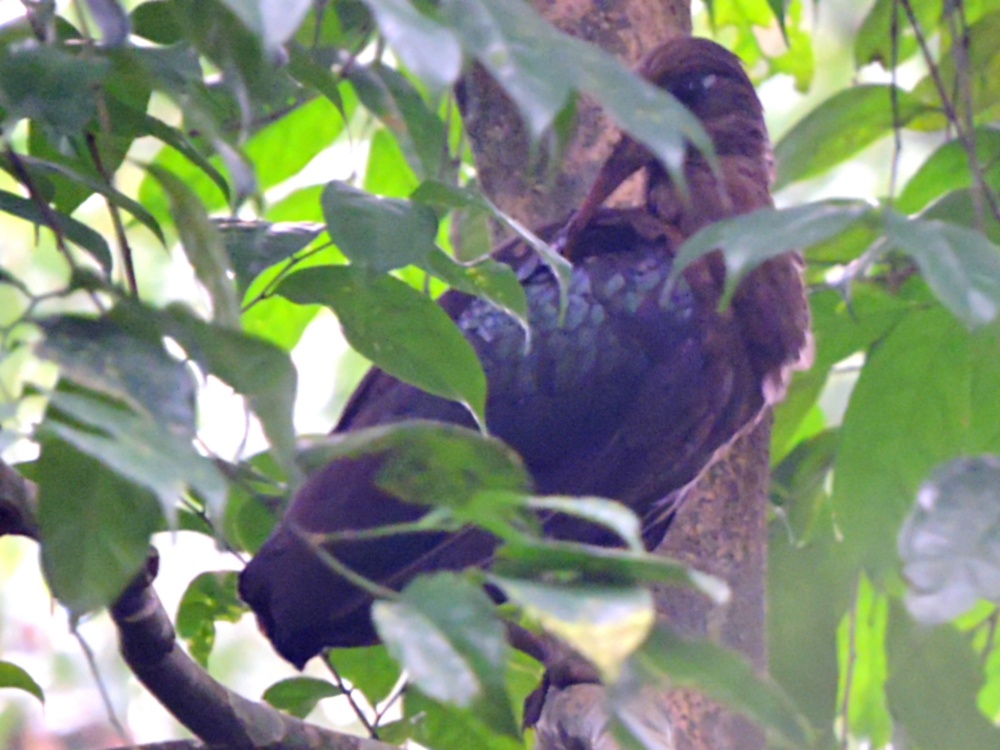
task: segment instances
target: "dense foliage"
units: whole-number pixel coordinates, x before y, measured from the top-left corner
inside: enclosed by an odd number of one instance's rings
[[[434,507],[433,524],[482,524],[506,541],[493,571],[427,576],[377,605],[376,618],[388,650],[330,653],[336,671],[375,703],[390,693],[402,663],[417,689],[407,692],[402,719],[378,728],[380,738],[443,747],[521,747],[515,715],[538,670],[505,646],[500,619],[479,585],[487,575],[528,618],[569,639],[619,687],[610,694],[622,737],[636,744],[633,692],[642,683],[695,684],[758,721],[778,744],[974,749],[996,746],[1000,698],[1000,657],[994,648],[1000,588],[1000,384],[1000,132],[991,126],[1000,111],[999,3],[876,0],[853,41],[857,68],[888,70],[881,80],[837,90],[776,143],[776,189],[823,175],[888,135],[902,149],[903,131],[934,135],[936,147],[905,184],[897,185],[895,160],[887,196],[876,203],[850,197],[756,213],[713,226],[687,243],[682,260],[722,247],[733,284],[752,265],[791,248],[806,250],[817,363],[797,377],[775,421],[769,590],[770,679],[756,677],[740,658],[708,643],[687,643],[653,620],[650,580],[695,587],[719,597],[719,585],[642,551],[636,519],[622,506],[596,498],[574,504],[524,494],[524,469],[507,448],[480,434],[422,425],[383,429],[301,451],[292,427],[297,375],[289,354],[322,306],[333,310],[351,347],[389,372],[483,414],[486,380],[470,346],[429,297],[447,285],[485,297],[523,320],[524,296],[509,269],[485,258],[487,222],[498,221],[526,235],[558,270],[560,259],[479,193],[451,87],[470,60],[482,63],[514,99],[540,149],[559,149],[578,92],[589,94],[669,165],[677,165],[686,140],[704,148],[705,136],[678,103],[635,79],[615,60],[546,26],[522,0],[332,0],[153,0],[126,12],[114,0],[88,0],[57,14],[50,3],[29,3],[26,16],[0,26],[0,212],[38,227],[35,248],[0,247],[0,447],[39,488],[40,558],[53,596],[77,619],[111,603],[144,562],[151,533],[177,525],[213,536],[236,553],[253,553],[305,472],[325,457],[397,446],[399,459],[427,469],[399,492]],[[715,30],[763,77],[791,73],[800,89],[811,83],[812,54],[799,3],[714,2]],[[197,396],[211,375],[241,395],[266,436],[266,451],[227,460],[200,441]],[[175,623],[193,655],[204,664],[213,646],[214,622],[242,616],[233,574],[206,573],[191,582]],[[611,526],[628,545],[616,553],[537,539],[526,514],[556,504]],[[353,121],[370,140],[364,176],[316,185],[300,175],[314,158],[343,142]],[[264,699],[299,716],[345,685],[305,678],[275,685]],[[172,247],[182,251],[202,291],[177,302],[157,277]],[[42,692],[21,668],[0,661],[0,685]],[[761,27],[784,33],[780,55],[758,41]],[[58,364],[58,380],[32,377],[38,358]]]

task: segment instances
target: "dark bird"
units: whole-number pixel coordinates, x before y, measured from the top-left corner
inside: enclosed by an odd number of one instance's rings
[[[801,259],[793,253],[765,262],[743,280],[726,310],[718,311],[726,270],[717,252],[688,267],[677,284],[665,285],[679,243],[709,222],[770,205],[771,152],[760,103],[737,57],[709,40],[682,37],[659,46],[641,64],[638,72],[675,96],[697,116],[712,139],[721,169],[715,175],[704,156],[689,147],[685,162],[686,198],[673,185],[666,171],[645,148],[625,134],[597,178],[589,197],[567,225],[540,231],[546,240],[563,243],[574,267],[564,322],[558,320],[558,289],[551,273],[522,241],[506,242],[493,255],[516,270],[530,305],[531,347],[525,352],[523,331],[516,322],[488,302],[451,290],[439,300],[478,353],[488,380],[487,427],[521,454],[539,494],[604,496],[624,502],[642,518],[647,546],[654,547],[664,535],[676,497],[724,447],[756,421],[767,404],[781,397],[791,369],[802,364],[808,349],[808,312],[801,275]],[[374,486],[379,457],[335,460],[313,475],[296,495],[284,518],[240,577],[240,592],[280,654],[299,667],[324,648],[369,645],[378,641],[370,617],[371,597],[323,564],[296,531],[331,532],[418,520],[427,510],[395,499]],[[344,565],[380,584],[398,589],[420,572],[488,564],[497,541],[485,531],[471,528],[455,533],[409,534],[377,539],[329,542],[324,547]],[[428,419],[475,427],[464,407],[421,391],[373,367],[351,397],[335,433],[410,419]],[[646,205],[629,209],[600,208],[617,185],[641,168],[647,173]],[[599,528],[558,514],[544,521],[546,534],[599,544],[615,543]]]

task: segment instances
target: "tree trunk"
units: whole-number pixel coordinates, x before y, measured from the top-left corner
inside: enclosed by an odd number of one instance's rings
[[[657,611],[684,632],[709,636],[743,652],[762,672],[766,667],[765,632],[766,504],[770,418],[735,443],[692,487],[659,552],[726,579],[734,594],[728,606],[713,607],[701,596],[674,588],[656,591]],[[547,178],[544,158],[531,165],[528,138],[514,106],[482,68],[476,68],[464,82],[465,117],[483,189],[500,208],[528,226],[535,227],[563,219],[581,201],[617,139],[619,131],[591,100],[583,98],[578,104],[576,133],[554,179]],[[691,33],[689,0],[532,0],[534,7],[564,32],[597,44],[632,65],[648,50],[672,36]],[[650,710],[670,719],[664,746],[684,750],[762,750],[764,737],[751,723],[722,711],[716,705],[687,690],[676,690],[656,696]],[[538,728],[536,748],[550,750],[617,747],[604,730],[601,687],[579,684],[561,691],[550,691]],[[614,195],[611,203],[634,204],[640,200],[639,185],[632,180]]]

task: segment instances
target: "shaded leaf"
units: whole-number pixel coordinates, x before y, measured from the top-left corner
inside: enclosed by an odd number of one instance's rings
[[[172,45],[181,40],[182,31],[177,23],[169,0],[156,0],[148,2],[141,3],[132,10],[130,17],[132,32],[137,35],[161,45]]]
[[[815,176],[848,159],[879,138],[891,132],[893,127],[893,111],[891,106],[890,85],[860,85],[838,92],[814,109],[791,129],[775,146],[777,172],[774,189],[779,189],[793,182]],[[900,125],[904,126],[916,116],[930,110],[919,99],[901,89],[896,89]]]
[[[415,686],[409,686],[404,703],[404,718],[389,725],[380,726],[379,733],[381,740],[402,744],[408,737],[426,747],[432,747],[436,750],[468,750],[473,747],[479,750],[523,750],[524,742],[509,736],[492,731],[479,720],[471,710],[436,701],[423,693]]]
[[[973,650],[967,639],[950,626],[920,627],[912,622],[900,604],[894,602],[891,606],[887,639],[889,674],[887,689],[890,710],[894,719],[904,727],[909,738],[923,750],[980,750],[998,745],[1000,731],[977,709],[976,696],[983,681],[979,657]]]
[[[934,220],[909,219],[892,210],[886,210],[884,214],[887,240],[916,261],[924,279],[945,306],[968,326],[981,325],[992,321],[1000,308],[1000,249],[986,238],[981,232]]]
[[[462,63],[461,48],[453,33],[435,20],[422,13],[408,0],[367,0],[383,35],[405,66],[428,85],[435,92],[439,92],[453,83],[457,79]]]
[[[273,53],[293,35],[306,14],[312,6],[312,0],[220,0],[245,24],[247,28],[262,40],[266,50]]]
[[[515,317],[527,331],[528,328],[528,315],[526,295],[514,271],[507,265],[489,258],[465,264],[458,262],[440,250],[435,249],[428,256],[425,266],[428,271],[449,284],[454,289],[486,299],[502,310]]]
[[[895,203],[895,208],[904,213],[913,213],[923,208],[936,198],[947,192],[972,185],[968,156],[961,141],[955,137],[934,151],[907,182]],[[1000,185],[1000,131],[986,126],[975,130],[976,155],[983,169],[986,181],[995,191]]]
[[[437,230],[437,219],[433,212],[425,206],[400,199],[377,197],[341,182],[335,181],[328,184],[322,194],[321,201],[330,237],[343,253],[356,265],[379,271],[386,271],[423,261],[434,247]]]
[[[691,687],[753,720],[783,745],[796,748],[809,746],[813,732],[787,695],[769,678],[760,676],[743,656],[709,641],[683,638],[666,625],[657,625],[638,651],[629,659],[623,679],[611,689],[611,703],[616,714],[629,709],[629,701],[637,697],[637,688],[644,684],[678,687]]]
[[[991,454],[968,458],[957,458],[937,467],[919,489],[915,501],[899,533],[898,546],[908,584],[907,608],[916,619],[929,624],[944,623],[967,611],[980,599],[1000,602],[1000,459]]]
[[[464,707],[471,707],[475,715],[494,730],[515,737],[519,735],[504,680],[507,651],[504,627],[496,615],[493,604],[480,587],[453,573],[438,573],[432,576],[420,576],[406,587],[396,601],[378,601],[373,607],[372,616],[377,629],[390,652],[409,673],[414,683],[430,696]]]
[[[348,680],[353,687],[360,690],[373,706],[386,697],[399,680],[400,668],[390,656],[384,644],[372,647],[331,649],[327,651],[326,658],[341,678]]]
[[[221,234],[227,256],[236,275],[237,286],[241,294],[245,294],[252,281],[266,268],[290,257],[310,244],[322,232],[323,226],[312,222],[290,222],[274,223],[263,221],[246,221],[235,219],[220,219],[213,222]]]
[[[390,374],[434,394],[463,403],[477,418],[480,424],[485,424],[485,377],[475,351],[443,310],[427,297],[393,277],[375,274],[365,269],[345,266],[328,266],[306,269],[294,274],[282,282],[276,293],[300,304],[325,304],[336,313],[346,338],[353,348]]]
[[[145,563],[151,534],[160,529],[162,517],[155,498],[151,493],[125,480],[98,461],[56,438],[43,438],[40,457],[35,466],[39,492],[38,518],[40,531],[42,569],[53,595],[68,608],[73,619],[110,603],[117,597]]]
[[[262,697],[269,704],[298,718],[305,719],[322,699],[339,695],[343,692],[335,685],[325,680],[302,676],[283,679],[273,684],[266,689]]]
[[[60,230],[65,233],[66,238],[88,251],[100,265],[106,274],[110,273],[112,266],[112,258],[109,246],[103,236],[78,220],[53,209],[52,213],[58,218]],[[29,221],[39,226],[47,226],[48,222],[35,202],[0,189],[0,210]]]
[[[235,623],[247,612],[247,607],[238,596],[238,575],[233,570],[201,573],[188,585],[179,604],[176,619],[177,633],[185,642],[192,657],[205,668],[215,642],[215,621],[220,620]]]
[[[913,27],[909,22],[908,15],[902,7],[896,5],[894,10],[894,0],[876,0],[858,30],[854,42],[854,57],[857,68],[878,61],[886,70],[890,69],[893,61],[892,46],[892,34],[895,25],[897,51],[896,63],[902,63],[918,51],[919,47]],[[935,26],[941,14],[941,5],[933,0],[911,0],[910,6],[922,31]]]

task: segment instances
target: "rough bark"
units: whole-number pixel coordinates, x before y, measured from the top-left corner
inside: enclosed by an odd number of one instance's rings
[[[770,420],[766,418],[709,468],[688,494],[676,521],[658,551],[725,578],[734,592],[730,604],[715,608],[694,594],[673,589],[657,591],[658,612],[686,632],[710,636],[745,653],[762,672],[766,666],[765,634],[766,506]],[[593,102],[583,99],[578,104],[576,135],[554,180],[545,181],[544,162],[532,164],[527,136],[513,104],[481,68],[476,68],[465,81],[466,120],[483,189],[504,211],[531,227],[561,219],[580,202],[618,137],[618,131]],[[632,65],[653,46],[675,35],[691,33],[690,6],[683,0],[607,0],[599,4],[587,0],[533,0],[533,6],[561,30],[597,44]],[[745,719],[722,712],[717,705],[685,690],[657,697],[650,710],[669,716],[672,728],[664,727],[664,746],[685,750],[761,750],[764,736]],[[536,747],[550,750],[616,747],[603,730],[602,688],[587,684],[550,692],[538,728]],[[638,185],[627,183],[613,197],[610,204],[635,204],[639,199]]]

